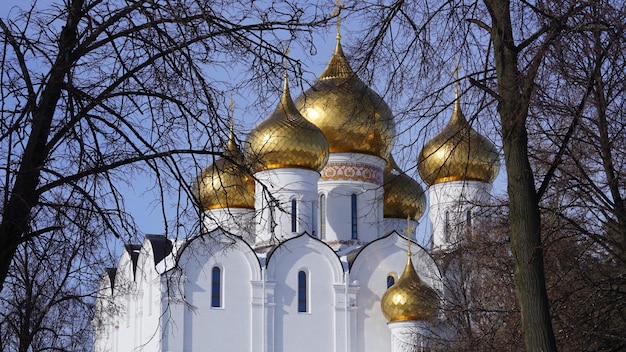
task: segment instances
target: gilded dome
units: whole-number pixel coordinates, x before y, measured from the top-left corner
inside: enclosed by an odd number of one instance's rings
[[[452,116],[446,127],[432,139],[425,144],[419,156],[418,163],[419,174],[426,184],[430,186],[436,183],[461,180],[491,183],[498,174],[500,166],[498,152],[493,143],[473,129],[466,120],[461,110],[459,100],[457,95]]]
[[[409,256],[404,271],[396,283],[385,292],[381,300],[381,308],[384,316],[389,322],[402,321],[425,321],[430,320],[437,316],[439,308],[439,298],[436,291],[423,282],[415,270],[410,255]]]
[[[279,168],[304,168],[320,172],[326,164],[328,159],[328,142],[320,129],[304,118],[296,108],[290,94],[286,76],[285,78],[283,93],[280,101],[275,111],[251,131],[247,139],[246,154],[251,160],[253,172]]]
[[[390,156],[383,175],[384,181],[383,185],[384,191],[384,218],[413,219],[418,220],[424,213],[426,206],[426,199],[424,191],[418,182],[400,170],[392,156]]]
[[[254,199],[255,185],[253,177],[245,168],[243,155],[237,146],[234,140],[234,136],[231,129],[230,137],[222,157],[217,158],[214,163],[204,168],[196,179],[192,186],[192,194],[203,210],[223,208],[241,208],[254,209]]]
[[[349,65],[344,55],[338,35],[336,48],[325,70],[312,86],[296,99],[295,104],[305,118],[313,123],[322,130],[328,140],[330,152],[351,152],[375,155],[386,159],[390,153],[395,133],[395,127],[391,111],[383,99],[358,78]]]

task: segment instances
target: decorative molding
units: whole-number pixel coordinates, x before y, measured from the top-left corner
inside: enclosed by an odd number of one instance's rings
[[[321,173],[321,181],[352,181],[367,182],[382,185],[383,181],[383,170],[368,164],[362,163],[343,163],[329,162],[324,168]]]

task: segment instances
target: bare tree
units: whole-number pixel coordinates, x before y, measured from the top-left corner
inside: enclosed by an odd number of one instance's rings
[[[451,82],[441,68],[451,70],[453,57],[459,55],[467,74],[461,79],[480,89],[481,94],[467,94],[466,99],[474,101],[476,107],[471,119],[473,124],[492,122],[500,132],[507,176],[508,212],[510,247],[514,261],[515,289],[527,351],[554,351],[557,347],[552,326],[544,266],[544,251],[547,244],[541,221],[542,202],[547,193],[563,185],[555,180],[555,172],[564,162],[564,152],[576,150],[575,141],[582,142],[581,134],[568,133],[569,127],[577,131],[577,116],[589,115],[589,102],[595,101],[593,135],[586,135],[600,142],[593,147],[602,151],[593,156],[596,168],[588,169],[573,165],[598,201],[610,206],[607,214],[596,213],[596,225],[612,229],[614,236],[602,236],[597,240],[604,241],[609,250],[616,250],[623,235],[619,225],[624,214],[619,175],[622,161],[615,147],[616,131],[622,131],[624,125],[619,112],[612,122],[603,110],[621,105],[621,77],[610,89],[606,88],[608,72],[607,60],[621,61],[598,54],[621,52],[623,16],[620,3],[611,1],[592,2],[575,0],[537,3],[485,0],[481,2],[451,1],[364,3],[357,5],[370,11],[381,25],[371,29],[357,46],[365,49],[358,56],[375,77],[386,75],[391,78],[387,87],[392,97],[401,97],[407,109],[402,113],[410,125],[412,116],[421,117],[413,122],[422,134],[431,119],[452,102],[446,103],[441,94]],[[532,145],[551,137],[549,164],[541,167],[530,162],[541,156]],[[541,101],[556,95],[569,99],[574,107],[565,113],[555,105],[544,106],[541,111],[534,109]],[[559,66],[579,76],[578,89],[565,86]],[[561,118],[568,113],[568,119],[562,121],[560,136],[544,131],[558,114]],[[595,172],[605,172],[604,186],[596,187],[597,178]],[[402,98],[406,90],[425,93]],[[568,57],[568,44],[578,53]],[[579,165],[590,165],[581,157]],[[395,84],[400,77],[403,83]],[[573,38],[581,40],[575,44]]]
[[[76,350],[85,336],[82,323],[70,324],[65,311],[87,310],[94,293],[82,286],[97,266],[112,262],[103,248],[115,237],[130,243],[139,232],[131,215],[125,211],[124,187],[133,188],[136,182],[146,182],[159,199],[158,208],[163,216],[165,231],[173,237],[186,229],[176,225],[186,217],[197,220],[197,209],[189,206],[189,183],[207,161],[200,155],[220,155],[226,140],[228,123],[222,103],[232,90],[252,90],[262,101],[264,92],[278,84],[270,80],[283,66],[286,39],[313,51],[311,37],[315,29],[323,27],[331,16],[332,6],[325,10],[312,5],[280,1],[263,4],[245,1],[157,0],[135,1],[69,0],[56,3],[35,3],[28,9],[13,8],[9,19],[0,19],[0,158],[0,290],[2,294],[2,346],[9,349],[40,350],[47,344],[65,350]],[[223,78],[230,74],[235,63],[250,77],[234,84]],[[167,217],[169,207],[175,207],[174,219]],[[291,62],[296,70],[300,70],[297,62]]]
[[[3,214],[0,226],[0,277],[3,282],[14,254],[20,243],[59,227],[50,227],[43,221],[34,222],[41,210],[64,207],[68,195],[84,199],[93,212],[100,215],[111,233],[126,239],[136,231],[124,208],[116,182],[130,184],[129,171],[152,175],[159,189],[172,180],[189,180],[195,171],[179,167],[179,159],[184,155],[215,154],[220,151],[227,123],[218,110],[224,85],[215,88],[219,79],[210,75],[235,61],[256,72],[255,80],[273,70],[283,55],[282,40],[310,36],[310,29],[325,22],[324,14],[288,3],[275,2],[266,8],[245,2],[229,1],[220,4],[198,1],[163,2],[159,1],[102,1],[74,0],[40,10],[18,11],[16,20],[0,21],[1,37],[4,43],[0,76],[2,91],[2,116],[1,137]],[[197,140],[206,140],[206,145],[197,146]]]

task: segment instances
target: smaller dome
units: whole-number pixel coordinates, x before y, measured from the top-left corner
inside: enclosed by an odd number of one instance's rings
[[[466,120],[461,110],[457,92],[452,116],[446,127],[438,134],[424,145],[418,160],[418,171],[424,182],[429,186],[437,183],[462,180],[469,181],[477,181],[492,183],[498,174],[500,166],[498,152],[493,143],[473,129]]]
[[[423,282],[415,270],[409,251],[409,256],[404,271],[396,283],[385,292],[381,300],[381,308],[384,316],[389,322],[402,321],[425,321],[430,320],[436,317],[438,313],[440,301],[436,291]]]
[[[248,136],[246,154],[251,160],[253,172],[271,169],[284,168],[304,168],[320,172],[328,161],[329,150],[326,138],[320,129],[304,118],[296,108],[291,97],[286,76],[285,77],[283,93],[277,108],[272,114],[253,129]]]
[[[423,216],[426,206],[426,199],[424,191],[418,182],[400,170],[392,156],[391,155],[383,174],[384,202],[384,218],[413,219],[417,220]]]
[[[192,185],[192,194],[203,210],[226,208],[239,208],[254,209],[254,199],[255,185],[253,177],[245,168],[243,155],[237,146],[234,140],[234,135],[231,126],[231,134],[225,150],[222,157],[217,158],[214,163],[203,169]]]

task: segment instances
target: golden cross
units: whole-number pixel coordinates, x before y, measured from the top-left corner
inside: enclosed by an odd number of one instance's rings
[[[341,18],[340,14],[342,9],[344,8],[345,4],[342,0],[336,0],[336,9],[332,12],[333,16],[337,16],[337,39],[341,39],[340,31],[341,29]]]
[[[286,40],[286,47],[284,51],[283,62],[283,67],[285,71],[285,78],[287,77],[287,73],[288,67],[287,62],[288,64],[288,56],[290,52],[290,41],[288,40]]]
[[[407,218],[407,226],[405,230],[403,231],[404,233],[407,237],[407,255],[410,257],[412,255],[411,250],[411,235],[415,229],[415,226],[412,226],[410,221],[410,217],[408,215]]]
[[[459,93],[459,72],[462,67],[462,66],[459,65],[459,61],[458,57],[455,57],[455,67],[452,73],[454,75],[455,81],[455,98],[458,99]]]
[[[229,115],[229,120],[230,125],[231,133],[233,132],[234,122],[234,108],[235,102],[233,97],[233,93],[231,91],[231,99],[230,103],[228,107]]]

